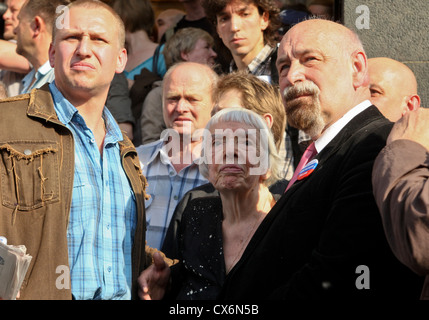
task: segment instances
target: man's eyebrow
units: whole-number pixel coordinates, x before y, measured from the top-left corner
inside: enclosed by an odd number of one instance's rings
[[[183,95],[185,98],[188,97],[201,97],[204,95],[200,92],[194,91],[187,91],[189,92],[185,92]],[[182,93],[181,92],[173,91],[169,91],[164,95],[169,96],[182,96]]]
[[[376,89],[382,92],[383,94],[384,92],[384,91],[382,87],[377,84],[370,84],[369,87],[371,89]]]
[[[290,62],[289,56],[281,56],[283,57],[279,57],[276,62],[277,67],[278,66],[283,64],[287,62]]]
[[[86,34],[90,36],[90,37],[99,36],[101,37],[106,35],[109,34],[105,31],[101,30],[85,30],[66,28],[61,29],[62,31],[68,35],[84,35]]]
[[[217,16],[222,16],[229,15],[229,12],[224,11],[226,10],[226,5],[221,11],[217,13]],[[241,7],[236,11],[240,13],[241,13],[245,11],[249,8],[249,5],[245,4],[244,3],[243,7]]]
[[[294,50],[293,55],[293,56],[297,57],[302,56],[309,54],[317,54],[322,56],[325,57],[325,56],[320,50],[316,49],[304,49],[302,50]],[[291,59],[290,59],[289,55],[286,55],[279,57],[276,62],[277,67],[278,66],[284,63],[290,62]]]
[[[60,31],[65,34],[70,35],[78,35],[83,33],[83,32],[77,29],[65,28],[61,28],[63,29],[58,29],[58,31]]]
[[[180,96],[180,93],[176,92],[175,92],[169,91],[171,92],[167,92],[163,95],[168,98],[172,98],[175,97]]]
[[[247,5],[245,5],[237,10],[240,14],[241,13],[249,9],[249,5],[245,4]]]

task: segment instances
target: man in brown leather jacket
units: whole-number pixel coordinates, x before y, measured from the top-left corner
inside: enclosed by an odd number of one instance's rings
[[[134,224],[129,231],[132,240],[129,247],[120,252],[126,261],[130,261],[128,296],[136,297],[136,279],[140,272],[151,263],[150,248],[145,248],[145,211],[144,207],[146,180],[141,172],[135,148],[126,136],[114,143],[105,143],[112,131],[118,132],[117,125],[104,106],[110,83],[115,73],[122,72],[127,60],[122,22],[108,6],[102,3],[89,0],[78,0],[63,10],[54,27],[54,35],[49,54],[51,64],[55,69],[55,82],[26,94],[0,102],[0,235],[6,237],[9,244],[26,246],[32,260],[20,291],[20,299],[72,299],[71,287],[75,287],[72,276],[70,285],[70,272],[79,256],[69,258],[71,244],[68,238],[74,229],[70,230],[75,202],[76,177],[82,177],[82,172],[77,172],[78,148],[86,160],[85,148],[99,151],[99,162],[108,157],[110,152],[117,152],[118,163],[107,162],[107,168],[102,169],[111,176],[113,167],[122,172],[127,182],[123,193],[132,194],[133,217]],[[86,132],[92,132],[93,140],[79,141],[80,134],[77,127],[61,121],[61,104],[57,101],[58,95],[63,97],[63,102],[75,108],[86,126]],[[103,176],[103,186],[89,186],[89,188],[101,188],[106,194],[103,201],[115,199],[108,187],[103,187],[108,178]],[[104,216],[107,205],[103,204],[95,215]],[[104,274],[112,269],[96,270],[103,280]],[[111,290],[108,286],[97,290],[97,294]],[[119,220],[130,212],[118,212]],[[83,210],[79,214],[85,214],[85,204],[80,204]],[[82,278],[88,277],[84,269]],[[105,298],[95,294],[93,298]],[[95,230],[102,229],[96,225]]]

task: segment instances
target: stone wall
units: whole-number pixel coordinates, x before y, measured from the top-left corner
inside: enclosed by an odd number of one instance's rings
[[[383,56],[398,60],[411,68],[415,73],[418,83],[418,93],[422,99],[422,107],[429,107],[429,0],[341,0],[342,22],[348,27],[357,32],[363,44],[369,58]]]

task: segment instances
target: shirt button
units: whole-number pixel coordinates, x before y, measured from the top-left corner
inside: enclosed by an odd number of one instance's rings
[[[174,200],[178,200],[178,196],[176,194],[174,197]]]
[[[31,155],[32,154],[31,150],[27,149],[25,149],[24,152],[25,155]]]
[[[107,269],[107,270],[110,274],[111,271],[111,269],[110,265]]]

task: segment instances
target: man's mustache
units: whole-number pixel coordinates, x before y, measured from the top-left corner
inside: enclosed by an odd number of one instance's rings
[[[307,81],[295,83],[293,86],[287,87],[284,89],[283,94],[285,101],[289,101],[303,95],[317,95],[321,92],[317,86],[314,82],[307,80]]]

